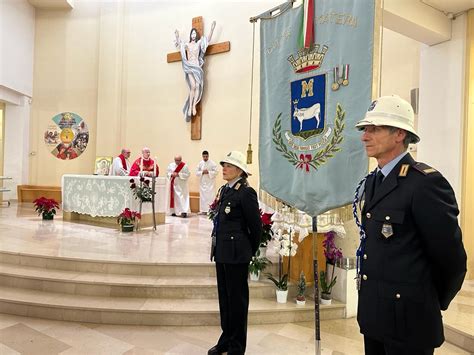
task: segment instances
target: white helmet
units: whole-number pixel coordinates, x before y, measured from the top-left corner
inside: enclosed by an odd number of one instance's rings
[[[238,151],[230,151],[232,152],[228,153],[226,157],[220,161],[221,166],[225,163],[227,163],[233,165],[241,169],[244,173],[248,175],[248,176],[251,175],[248,171],[245,155],[242,152]]]
[[[419,142],[420,139],[414,128],[414,114],[412,106],[406,101],[396,95],[384,96],[372,102],[364,118],[356,124],[357,129],[368,125],[381,126],[389,126],[403,129],[408,132],[412,133],[416,139],[415,143]]]

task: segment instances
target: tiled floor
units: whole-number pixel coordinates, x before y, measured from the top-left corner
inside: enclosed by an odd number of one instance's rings
[[[14,206],[0,209],[0,250],[60,257],[127,262],[154,263],[162,262],[175,263],[208,263],[211,224],[206,217],[193,215],[186,219],[169,217],[166,224],[161,226],[154,232],[149,229],[130,235],[121,234],[117,230],[87,225],[63,222],[60,216],[53,222],[42,222],[34,213],[31,205]],[[0,354],[176,354],[206,354],[208,348],[214,345],[220,333],[219,326],[192,326],[188,327],[109,325],[55,321],[0,314]],[[248,343],[247,354],[315,354],[313,322],[280,324],[250,325],[248,329]],[[321,322],[321,354],[363,354],[363,344],[356,320],[352,318],[345,320],[329,320]],[[470,281],[458,296],[444,316],[445,320],[459,327],[469,334],[473,334],[474,284]],[[435,354],[469,354],[455,346],[445,343]]]
[[[216,326],[184,327],[134,326],[103,325],[54,321],[7,315],[0,315],[0,355],[19,354],[34,354],[38,355],[67,354],[138,354],[142,355],[155,354],[163,354],[204,355],[217,339],[221,330]],[[270,355],[285,354],[315,354],[313,323],[294,323],[289,324],[254,325],[248,327],[248,345],[246,354],[266,354]],[[363,343],[355,319],[323,321],[321,325],[321,354],[353,355],[363,354]],[[469,354],[446,342],[441,348],[435,351],[436,355],[459,354]]]

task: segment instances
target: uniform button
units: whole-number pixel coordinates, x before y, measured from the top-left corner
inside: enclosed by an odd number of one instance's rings
[[[363,280],[367,280],[368,279],[367,275],[363,274],[365,275],[362,276]]]
[[[401,296],[398,292],[396,295],[397,300],[398,299],[402,298],[401,297]]]
[[[365,260],[368,258],[366,253],[365,255],[364,253],[363,258]]]
[[[385,218],[387,221],[390,220],[390,216],[386,216]]]
[[[232,237],[231,235],[231,239],[234,239],[233,235]]]
[[[368,212],[366,215],[366,216],[369,220],[371,217],[371,213]]]

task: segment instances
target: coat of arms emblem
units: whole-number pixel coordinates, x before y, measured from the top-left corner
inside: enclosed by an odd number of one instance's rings
[[[311,168],[317,169],[335,155],[341,149],[340,145],[343,139],[344,121],[344,112],[341,105],[337,104],[334,123],[327,123],[326,108],[327,73],[323,73],[296,80],[290,83],[291,99],[290,122],[282,122],[282,112],[278,115],[273,128],[273,141],[276,145],[276,148],[292,165],[309,173]],[[301,51],[299,58],[295,60],[293,56],[289,56],[289,62],[293,66],[295,73],[305,73],[319,68],[329,47],[323,46],[321,53],[316,52],[317,56]],[[282,125],[289,126],[290,130],[282,131]],[[316,51],[321,47],[317,45],[311,50]]]

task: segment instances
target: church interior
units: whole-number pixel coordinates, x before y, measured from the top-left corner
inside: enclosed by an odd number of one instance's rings
[[[142,0],[0,0],[0,321],[0,354],[206,354],[220,334],[215,264],[209,260],[213,223],[200,208],[200,177],[195,173],[205,150],[217,165],[214,194],[225,183],[219,163],[232,150],[248,154],[249,183],[257,192],[263,213],[282,207],[260,188],[259,122],[260,106],[260,30],[248,20],[284,2],[284,0],[211,0],[189,1]],[[462,288],[443,315],[445,341],[435,354],[474,354],[474,96],[474,0],[373,0],[377,9],[375,22],[379,29],[374,57],[374,97],[395,94],[413,104],[416,128],[422,140],[408,149],[414,159],[435,166],[452,185],[460,210],[459,221],[467,254],[467,274]],[[281,258],[270,240],[266,257],[272,262],[264,271],[277,274],[280,263],[290,271],[287,303],[278,303],[275,297],[275,285],[261,274],[259,281],[249,281],[250,297],[247,354],[364,354],[364,342],[357,323],[357,292],[354,285],[355,255],[360,236],[349,205],[319,217],[317,222],[301,214],[308,236],[299,241],[295,256]],[[189,92],[174,31],[186,42],[193,27],[200,26],[201,36],[212,35],[205,58],[202,97],[190,123],[183,114],[183,105]],[[125,148],[131,151],[129,161],[143,167],[142,150],[146,147],[159,169],[152,205],[138,203],[129,189],[129,177],[108,176],[111,163]],[[336,245],[344,257],[338,269],[332,304],[315,305],[313,257],[324,267],[322,244],[328,232],[334,232]],[[169,209],[170,180],[167,173],[180,156],[190,172],[185,188],[189,194],[189,206],[172,214]],[[121,232],[116,213],[116,201],[125,200],[144,217],[132,233]],[[34,200],[43,197],[56,200],[60,206],[53,220],[43,220],[35,210]],[[76,119],[75,151],[61,150],[61,144],[73,141],[62,125],[67,119]],[[300,272],[306,275],[306,304],[296,304]],[[96,188],[108,198],[100,200],[91,191]],[[78,200],[89,193],[91,198]]]

